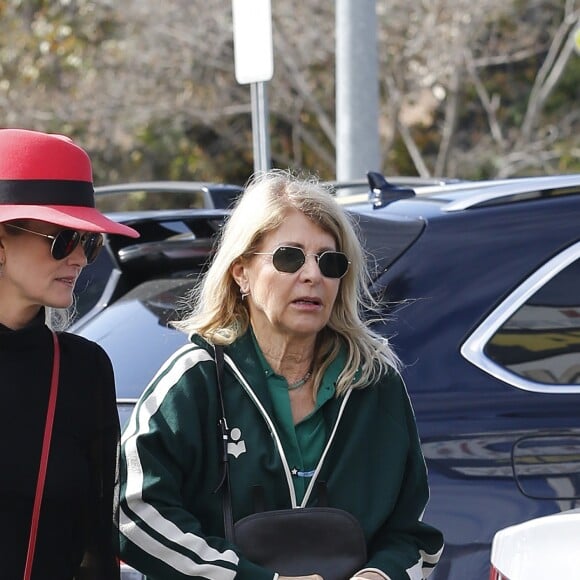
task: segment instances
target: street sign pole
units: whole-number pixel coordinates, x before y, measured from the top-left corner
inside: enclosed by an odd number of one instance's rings
[[[269,117],[267,86],[266,82],[273,77],[273,51],[271,9],[270,0],[232,0],[234,44],[235,73],[238,84],[251,84],[251,105],[254,160],[254,172],[267,171],[270,167]]]
[[[270,148],[268,124],[269,117],[267,84],[264,82],[251,83],[252,126],[254,161],[254,171],[257,172],[267,171],[270,167]]]
[[[376,0],[336,0],[336,178],[339,182],[363,178],[369,170],[381,170],[381,160],[379,130],[379,89]]]

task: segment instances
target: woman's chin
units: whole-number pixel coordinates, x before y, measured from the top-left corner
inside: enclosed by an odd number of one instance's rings
[[[71,307],[73,303],[73,297],[72,292],[64,295],[54,296],[52,300],[46,304],[49,307],[57,309],[67,309]]]

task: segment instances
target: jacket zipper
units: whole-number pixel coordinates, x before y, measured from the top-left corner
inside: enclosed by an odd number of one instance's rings
[[[344,396],[340,407],[338,416],[333,427],[332,432],[314,472],[301,504],[297,504],[296,496],[290,468],[284,452],[282,444],[273,422],[253,390],[230,357],[224,353],[224,359],[254,403],[263,417],[274,440],[282,462],[290,497],[292,509],[301,508],[305,508],[309,499],[327,454],[333,441],[345,407],[351,393],[350,389]]]

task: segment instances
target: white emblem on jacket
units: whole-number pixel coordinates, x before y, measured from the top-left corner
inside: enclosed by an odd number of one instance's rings
[[[246,448],[245,441],[241,437],[241,430],[238,428],[233,428],[230,432],[230,440],[227,445],[227,450],[228,454],[233,455],[236,459],[241,454],[246,452]]]

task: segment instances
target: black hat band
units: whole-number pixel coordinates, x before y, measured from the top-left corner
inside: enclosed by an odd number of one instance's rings
[[[70,206],[95,207],[94,192],[93,186],[90,182],[63,180],[0,180],[0,205],[59,205]]]

